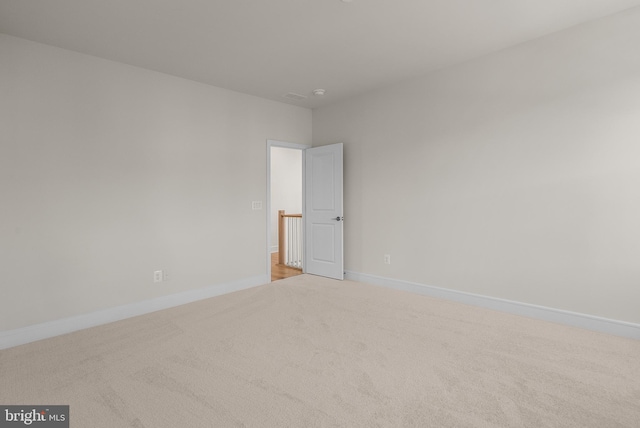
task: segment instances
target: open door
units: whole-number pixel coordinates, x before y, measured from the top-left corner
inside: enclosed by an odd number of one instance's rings
[[[305,219],[304,223],[305,251],[304,267],[306,273],[342,280],[344,276],[343,245],[343,143],[305,149]]]

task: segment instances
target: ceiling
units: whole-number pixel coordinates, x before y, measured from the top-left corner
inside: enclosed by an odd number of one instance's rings
[[[338,0],[0,0],[0,32],[261,97],[311,108],[323,106],[373,89],[416,76],[639,5],[640,0],[354,0],[347,2]],[[295,101],[282,97],[289,92],[305,95],[306,99]],[[327,90],[323,97],[313,96],[312,91],[318,88]]]

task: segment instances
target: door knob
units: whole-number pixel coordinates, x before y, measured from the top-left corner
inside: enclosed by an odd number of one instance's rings
[[[333,220],[339,221],[343,221],[344,219],[344,217],[339,216],[337,217]]]

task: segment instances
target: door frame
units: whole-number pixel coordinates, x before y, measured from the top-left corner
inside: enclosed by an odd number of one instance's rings
[[[306,204],[304,203],[305,199],[305,150],[310,148],[313,146],[303,144],[286,142],[274,140],[267,140],[266,148],[267,152],[266,160],[267,158],[266,189],[266,208],[267,212],[266,219],[267,229],[266,233],[267,237],[266,242],[267,268],[267,276],[271,282],[271,224],[272,219],[271,200],[271,147],[277,147],[298,150],[302,151],[302,211],[303,219],[305,218]],[[305,248],[306,240],[304,233],[303,234],[303,248]],[[303,258],[303,273],[306,273],[306,267]]]

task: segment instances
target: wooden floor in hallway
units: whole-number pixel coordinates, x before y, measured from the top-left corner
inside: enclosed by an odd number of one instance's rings
[[[271,254],[271,282],[286,278],[302,274],[302,270],[286,266],[287,265],[278,264],[278,253],[276,252]]]

